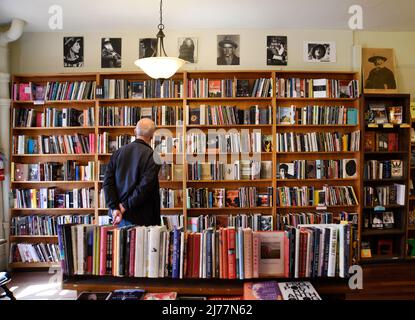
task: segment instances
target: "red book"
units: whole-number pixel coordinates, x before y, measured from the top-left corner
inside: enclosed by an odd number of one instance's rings
[[[227,231],[227,238],[228,236],[227,242],[228,246],[227,250],[228,254],[228,279],[236,279],[236,243],[235,232],[235,228],[228,228]]]
[[[102,227],[100,230],[100,258],[99,271],[99,275],[105,275],[106,271],[106,261],[107,255],[106,257],[107,249],[107,227]]]
[[[20,83],[19,86],[19,100],[22,101],[27,101],[32,100],[32,87],[30,82],[28,83]]]
[[[300,233],[300,264],[299,277],[301,278],[305,278],[306,274],[307,254],[307,233],[305,230],[301,230]]]
[[[194,234],[193,245],[193,265],[192,278],[199,278],[199,271],[200,263],[199,259],[200,255],[200,247],[201,235],[200,233],[196,233]]]
[[[223,229],[223,269],[223,277],[224,279],[228,279],[229,274],[228,269],[228,236],[227,229]]]
[[[136,234],[136,229],[134,228],[133,227],[130,231],[130,243],[129,262],[129,275],[130,277],[134,277],[135,265],[135,256],[136,240],[135,242]]]

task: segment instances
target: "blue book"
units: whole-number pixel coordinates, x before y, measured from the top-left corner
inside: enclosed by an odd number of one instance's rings
[[[179,278],[180,272],[180,232],[179,230],[175,228],[173,232],[173,249],[172,268],[172,278]]]
[[[238,228],[238,233],[237,231],[238,236],[237,240],[238,240],[239,261],[239,279],[244,279],[244,249],[243,236],[243,232],[242,228]]]
[[[357,125],[358,123],[358,113],[356,108],[348,108],[347,111],[347,124],[353,125]]]
[[[212,261],[212,230],[207,230],[206,233],[206,278],[212,278],[212,266],[213,268]]]

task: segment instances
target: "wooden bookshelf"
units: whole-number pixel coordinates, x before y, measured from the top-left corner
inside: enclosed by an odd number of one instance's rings
[[[369,151],[365,150],[365,144],[362,145],[363,159],[362,167],[369,160],[403,160],[403,176],[399,178],[375,179],[366,179],[362,176],[362,200],[364,197],[364,187],[368,187],[391,186],[395,183],[405,185],[405,200],[403,205],[395,204],[383,206],[364,206],[364,202],[362,209],[362,240],[370,243],[372,254],[372,258],[362,258],[361,262],[385,262],[391,260],[404,259],[406,256],[407,222],[409,206],[409,180],[411,175],[410,156],[411,143],[410,142],[410,110],[409,106],[410,98],[409,94],[364,94],[362,100],[362,119],[370,104],[381,104],[385,106],[386,112],[389,119],[388,107],[395,106],[402,106],[402,125],[384,124],[368,124],[363,122],[361,128],[364,141],[369,139],[365,136],[367,132],[384,133],[397,133],[399,141],[398,146],[398,150],[384,151]],[[385,211],[392,211],[394,215],[394,227],[391,229],[376,229],[364,228],[365,218],[368,222],[370,227],[371,219],[376,211],[380,212]],[[392,254],[381,255],[378,251],[378,241],[383,240],[391,241],[392,245]]]
[[[110,99],[98,98],[87,100],[67,100],[47,101],[43,104],[33,104],[33,101],[13,101],[11,109],[23,108],[44,109],[48,107],[86,109],[94,106],[95,123],[93,127],[81,127],[11,128],[11,137],[21,134],[34,135],[44,135],[80,133],[94,133],[96,146],[98,135],[107,132],[111,135],[134,134],[134,126],[106,126],[99,123],[99,107],[120,106],[143,107],[167,105],[183,107],[183,123],[179,125],[158,126],[159,128],[173,130],[185,137],[190,130],[198,129],[205,133],[208,129],[223,129],[250,130],[259,129],[265,134],[272,136],[272,152],[260,152],[261,159],[273,162],[271,179],[247,180],[187,180],[187,159],[192,156],[184,149],[183,153],[169,154],[180,159],[183,164],[183,179],[179,181],[160,181],[161,187],[183,190],[184,199],[186,189],[190,187],[198,187],[236,189],[241,186],[256,186],[263,189],[267,187],[273,187],[273,205],[269,207],[237,208],[230,207],[220,208],[187,208],[185,198],[182,207],[162,209],[162,214],[184,214],[185,229],[187,225],[186,217],[202,214],[219,214],[260,213],[273,216],[275,229],[278,213],[306,211],[311,212],[329,211],[337,214],[343,211],[360,214],[362,207],[361,189],[363,172],[362,167],[363,160],[361,151],[276,152],[276,134],[291,132],[297,133],[318,132],[329,132],[350,133],[361,129],[363,119],[360,111],[357,124],[306,124],[281,125],[276,122],[278,108],[293,105],[300,107],[312,105],[329,106],[344,106],[360,110],[360,98],[321,98],[277,97],[275,82],[280,78],[291,78],[353,80],[359,80],[359,74],[354,72],[275,71],[265,70],[241,71],[237,70],[223,71],[188,71],[175,74],[172,79],[184,81],[182,96],[177,98],[127,99]],[[101,207],[98,202],[102,184],[98,175],[98,161],[107,162],[112,153],[99,153],[96,148],[91,154],[11,154],[11,161],[25,163],[74,160],[84,163],[90,161],[95,161],[95,178],[91,181],[82,181],[12,182],[12,188],[39,188],[56,186],[68,189],[87,187],[93,190],[95,203],[92,209],[11,209],[11,217],[22,215],[42,215],[92,214],[97,222],[99,216],[106,214],[108,209]],[[276,206],[276,188],[287,186],[302,186],[304,185],[320,188],[324,185],[343,186],[353,186],[359,204],[348,206],[344,205],[328,206],[324,209],[317,206],[295,207]],[[254,97],[190,98],[186,88],[189,81],[197,78],[218,79],[251,79],[266,78],[271,79],[273,85],[271,97]],[[185,108],[199,107],[201,104],[235,106],[244,110],[256,104],[261,108],[271,106],[271,124],[249,125],[205,125],[189,124]],[[357,159],[357,176],[353,178],[327,179],[277,179],[276,163],[281,162],[290,162],[297,160],[328,160]],[[96,81],[97,85],[102,85],[105,79],[148,80],[147,75],[135,72],[111,72],[107,73],[30,74],[13,76],[13,83],[25,82],[44,83],[48,81]],[[52,264],[27,264],[27,267],[47,267]],[[11,263],[9,268],[24,268],[25,264]],[[40,236],[29,238],[34,242],[47,238]],[[57,243],[57,237],[52,237],[47,240]],[[360,222],[358,232],[358,242],[360,242]],[[15,242],[22,238],[9,238]],[[212,154],[218,157],[226,154]],[[227,154],[228,159],[234,155]]]

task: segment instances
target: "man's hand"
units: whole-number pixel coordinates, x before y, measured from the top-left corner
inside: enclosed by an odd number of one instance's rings
[[[121,202],[119,205],[119,207],[121,212],[123,215],[126,211],[126,210],[123,206]]]
[[[122,218],[122,214],[120,210],[114,210],[112,211],[113,221],[113,225],[116,226],[121,222]]]

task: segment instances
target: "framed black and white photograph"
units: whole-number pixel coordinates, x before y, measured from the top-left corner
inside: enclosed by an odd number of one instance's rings
[[[197,59],[198,39],[194,37],[182,37],[178,38],[178,46],[179,54],[178,58],[182,59],[188,62],[189,63],[197,63]]]
[[[156,38],[141,38],[143,39],[139,39],[139,59],[144,58],[150,57],[156,52],[157,40]]]
[[[217,65],[240,65],[240,35],[217,35]]]
[[[121,68],[121,50],[122,38],[102,38],[101,45],[101,68]]]
[[[314,63],[331,63],[336,62],[336,46],[335,42],[319,41],[304,41],[304,61]]]
[[[267,65],[281,65],[286,66],[288,61],[287,38],[287,36],[267,36]]]
[[[64,67],[83,67],[84,63],[84,46],[83,37],[64,37],[63,40],[64,65]]]

